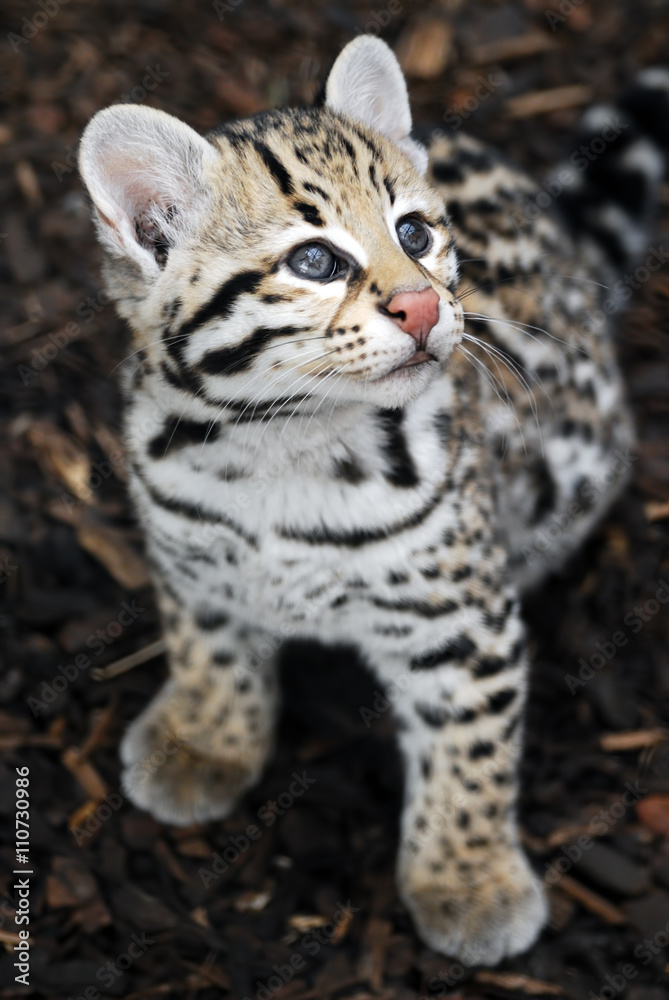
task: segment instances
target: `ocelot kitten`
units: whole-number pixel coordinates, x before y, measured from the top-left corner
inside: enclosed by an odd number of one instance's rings
[[[164,822],[186,824],[226,816],[259,774],[272,750],[278,702],[275,650],[285,636],[355,643],[381,686],[393,685],[406,784],[398,874],[400,892],[425,943],[467,963],[494,963],[531,945],[547,917],[543,892],[521,849],[516,813],[527,663],[519,595],[574,549],[623,484],[633,436],[607,320],[629,288],[615,276],[644,244],[645,225],[664,169],[669,74],[648,70],[623,106],[594,109],[584,121],[584,142],[615,120],[618,130],[601,155],[576,168],[556,204],[566,210],[564,223],[542,209],[536,185],[481,144],[461,135],[432,135],[427,148],[413,139],[406,84],[392,52],[376,37],[360,37],[346,47],[331,70],[321,107],[271,111],[228,124],[204,138],[168,114],[140,106],[115,106],[96,114],[83,136],[79,161],[106,256],[106,285],[135,336],[134,370],[127,380],[126,440],[132,466],[131,491],[144,528],[169,651],[171,679],[125,736],[121,751],[129,797]],[[140,765],[169,735],[179,747],[149,779]]]

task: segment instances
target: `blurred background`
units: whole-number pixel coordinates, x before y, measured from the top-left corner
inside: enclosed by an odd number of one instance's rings
[[[551,923],[533,951],[494,970],[466,970],[419,943],[396,895],[393,870],[402,784],[388,704],[346,650],[284,649],[285,695],[279,747],[262,782],[227,821],[184,830],[165,828],[127,804],[119,787],[118,739],[165,677],[158,620],[137,529],[127,502],[116,368],[130,351],[127,334],[100,287],[99,254],[75,165],[81,130],[95,110],[117,102],[143,103],[172,112],[200,131],[271,106],[311,102],[342,44],[365,30],[389,41],[406,71],[417,124],[469,129],[539,177],[573,148],[569,139],[584,107],[617,94],[643,66],[669,64],[669,5],[659,0],[383,0],[316,4],[291,0],[114,3],[48,0],[8,1],[1,11],[0,338],[0,750],[0,822],[12,843],[15,766],[31,767],[31,987],[14,983],[14,851],[0,848],[0,997],[239,998],[364,998],[564,996],[663,1000],[669,987],[669,742],[669,277],[666,264],[640,285],[619,325],[620,351],[640,434],[632,485],[579,556],[526,605],[534,659],[522,812],[525,846],[550,885]],[[139,665],[106,681],[94,673],[129,657]],[[661,247],[667,211],[647,252]],[[302,795],[291,794],[295,771],[306,784]]]

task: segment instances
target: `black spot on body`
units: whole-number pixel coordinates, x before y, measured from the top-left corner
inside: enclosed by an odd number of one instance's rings
[[[149,441],[147,452],[152,459],[162,459],[170,452],[194,444],[203,445],[206,439],[207,443],[216,441],[220,433],[220,426],[214,423],[201,422],[184,418],[179,415],[173,415],[167,419],[162,431]]]
[[[410,665],[411,669],[425,669],[432,668],[449,663],[463,664],[477,649],[476,644],[467,636],[463,634],[449,640],[440,648],[412,658]]]
[[[539,522],[554,509],[556,502],[556,486],[547,464],[544,459],[537,459],[532,465],[530,469],[535,495],[535,501],[530,523],[535,524]]]
[[[462,183],[465,178],[463,171],[457,164],[443,160],[433,163],[432,168],[432,176],[437,182],[444,183]]]
[[[507,667],[507,662],[504,658],[495,656],[487,656],[481,658],[474,669],[474,676],[478,678],[493,676],[502,671]]]
[[[478,740],[469,748],[469,756],[470,760],[476,760],[492,756],[494,755],[495,749],[494,745],[491,741]]]
[[[360,465],[355,457],[350,455],[344,458],[336,459],[333,464],[335,477],[340,478],[353,485],[357,485],[366,479],[366,474],[364,470]]]
[[[516,689],[510,688],[505,688],[488,696],[488,711],[493,714],[499,714],[514,701],[518,693]]]
[[[212,658],[213,663],[218,666],[228,666],[234,662],[234,654],[225,650],[220,650],[213,653]]]
[[[212,631],[223,627],[228,624],[230,618],[226,614],[217,610],[205,608],[196,612],[195,617],[195,625],[204,631]]]
[[[448,713],[442,708],[435,706],[422,703],[419,703],[414,706],[417,714],[430,728],[440,729],[444,726],[448,718]]]
[[[381,423],[387,437],[382,448],[390,463],[390,469],[384,474],[386,479],[394,486],[410,488],[416,486],[419,482],[411,454],[408,449],[406,439],[401,426],[404,418],[404,412],[400,409],[397,410],[378,410]]]

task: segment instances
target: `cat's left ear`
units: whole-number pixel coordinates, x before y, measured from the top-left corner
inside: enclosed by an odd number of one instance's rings
[[[420,173],[425,174],[428,161],[427,150],[410,138],[411,114],[406,83],[397,59],[389,47],[380,39],[371,35],[363,35],[350,42],[343,50],[335,62],[327,81],[325,95],[325,104],[333,110],[358,121],[392,140],[409,158]]]

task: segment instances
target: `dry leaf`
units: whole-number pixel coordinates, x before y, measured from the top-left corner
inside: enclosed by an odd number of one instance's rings
[[[86,523],[78,527],[77,534],[80,545],[100,562],[120,585],[127,589],[137,589],[149,583],[149,575],[145,564],[139,555],[127,542],[122,532],[109,526]]]

